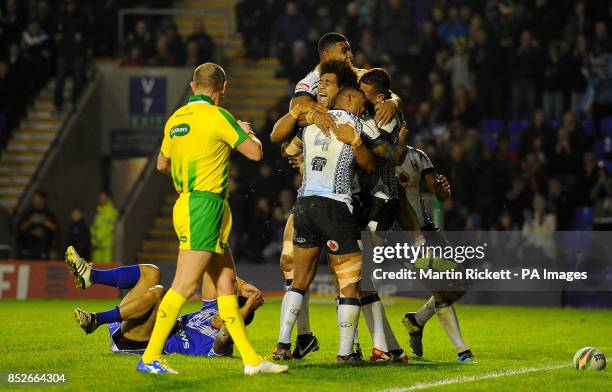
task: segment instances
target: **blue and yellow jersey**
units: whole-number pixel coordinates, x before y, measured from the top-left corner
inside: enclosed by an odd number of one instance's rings
[[[231,150],[239,145],[250,136],[240,127],[233,116],[223,108],[214,105],[212,100],[206,95],[192,95],[189,100],[188,104],[178,109],[167,121],[165,126],[161,152],[165,157],[171,159],[171,171],[175,189],[180,193],[196,191],[205,192],[211,192],[227,198],[228,192],[230,163],[229,158]]]

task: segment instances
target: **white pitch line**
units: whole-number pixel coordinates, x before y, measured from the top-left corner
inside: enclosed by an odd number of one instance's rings
[[[426,383],[418,383],[410,386],[400,387],[396,387],[385,389],[379,392],[401,392],[418,390],[453,384],[477,381],[496,378],[505,377],[540,371],[553,370],[570,366],[566,364],[561,365],[554,365],[542,367],[531,367],[505,371],[501,372],[495,372],[481,375],[467,376],[447,379]]]

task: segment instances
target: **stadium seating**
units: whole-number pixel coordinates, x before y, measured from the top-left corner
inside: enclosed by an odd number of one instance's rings
[[[479,128],[482,133],[498,133],[504,131],[505,128],[504,123],[501,119],[493,118],[482,119],[479,125]]]
[[[591,230],[592,228],[594,213],[594,208],[590,207],[578,207],[574,209],[572,223],[572,227],[577,230]]]
[[[529,126],[529,120],[525,119],[521,120],[518,120],[510,121],[507,126],[507,131],[511,134],[522,134]]]
[[[603,137],[596,140],[593,146],[593,152],[597,158],[602,158],[607,155],[612,154],[612,137]]]
[[[608,137],[612,137],[612,116],[608,116],[610,117],[606,117],[601,120],[601,125],[600,130],[601,128],[601,134]]]
[[[491,150],[494,150],[497,145],[497,135],[493,133],[481,133],[479,136],[483,147],[485,147]]]

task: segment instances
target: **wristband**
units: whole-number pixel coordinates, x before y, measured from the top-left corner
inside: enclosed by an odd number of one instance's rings
[[[315,112],[313,111],[311,111],[306,114],[306,120],[308,124],[313,124],[314,122],[314,116]]]
[[[357,133],[351,144],[352,149],[355,150],[360,147],[363,143],[363,141],[359,135]]]
[[[299,105],[295,105],[290,111],[289,113],[293,119],[298,119],[299,116],[301,112],[301,107],[300,109]]]

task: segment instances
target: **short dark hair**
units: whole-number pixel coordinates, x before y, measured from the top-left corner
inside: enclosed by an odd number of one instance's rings
[[[45,200],[47,200],[47,193],[43,190],[38,190],[33,194],[39,196]]]
[[[321,76],[328,73],[335,74],[337,79],[338,85],[340,87],[349,86],[353,87],[357,87],[357,77],[356,73],[352,67],[344,61],[333,60],[321,64],[319,71]]]
[[[390,74],[382,68],[373,68],[364,74],[361,78],[359,82],[373,86],[377,94],[384,94],[386,98],[390,95],[391,81]]]
[[[318,42],[318,53],[320,54],[330,46],[334,45],[339,42],[348,42],[345,36],[339,33],[330,32],[323,35]]]
[[[338,93],[338,96],[347,94],[348,93],[354,93],[360,96],[367,102],[367,100],[364,92],[355,85],[347,85],[342,87]]]

